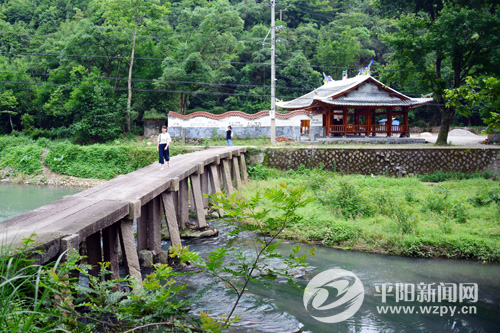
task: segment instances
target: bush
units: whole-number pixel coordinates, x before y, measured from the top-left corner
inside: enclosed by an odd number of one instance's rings
[[[471,203],[477,207],[485,206],[490,204],[491,203],[499,203],[500,201],[500,189],[495,189],[489,190],[485,189],[481,189],[473,198],[470,199]]]
[[[451,224],[451,218],[449,213],[446,209],[445,211],[438,215],[438,219],[437,222],[440,229],[443,233],[447,234],[451,233],[452,229]]]
[[[20,173],[28,175],[39,174],[43,171],[41,160],[41,155],[44,149],[36,144],[28,144],[30,145],[9,146],[0,152],[0,167],[8,167],[12,168],[13,174],[16,175]]]
[[[424,205],[423,207],[425,211],[430,211],[436,213],[440,213],[446,209],[448,205],[448,192],[446,189],[438,188],[433,192],[426,196],[424,200]]]
[[[381,191],[383,192],[378,192],[374,194],[374,200],[377,206],[378,210],[379,213],[388,217],[392,216],[393,209],[394,203],[390,195],[387,191]]]
[[[19,135],[21,136],[0,136],[0,152],[1,152],[9,147],[13,147],[11,146],[17,147],[29,144],[33,144],[34,142],[33,140],[25,136]]]
[[[419,201],[414,190],[410,189],[406,188],[408,189],[405,189],[404,194],[405,199],[408,204],[414,204],[418,202]]]
[[[441,182],[451,180],[477,179],[488,179],[494,176],[491,171],[481,172],[476,172],[469,174],[458,172],[435,171],[437,172],[420,175],[416,175],[420,180],[426,182]]]
[[[462,199],[455,201],[452,207],[452,215],[456,222],[462,224],[466,223],[469,216],[469,209],[467,203]]]
[[[355,238],[358,234],[360,230],[359,228],[351,223],[342,222],[340,223],[335,223],[331,225],[323,236],[324,238],[324,244],[328,246],[338,245],[342,242],[350,240]]]
[[[328,188],[324,194],[318,196],[319,200],[324,204],[332,206],[335,211],[340,211],[341,215],[347,218],[354,218],[358,216],[372,216],[374,212],[373,207],[369,205],[367,201],[362,195],[359,190],[359,188],[350,182],[341,180],[335,188]]]
[[[269,178],[276,177],[277,177],[281,174],[278,170],[265,167],[259,164],[258,164],[254,166],[250,165],[247,166],[247,170],[248,176],[250,179],[257,180],[265,180]]]
[[[394,205],[393,210],[393,215],[392,213],[393,221],[395,222],[401,233],[406,234],[410,234],[415,232],[417,226],[416,215],[414,209],[402,203]]]

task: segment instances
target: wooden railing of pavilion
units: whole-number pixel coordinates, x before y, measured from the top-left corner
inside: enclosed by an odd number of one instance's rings
[[[371,133],[389,133],[389,125],[359,125],[349,124],[347,125],[330,125],[329,133],[344,133],[349,134],[364,133],[368,136]],[[392,125],[390,133],[406,133],[406,125]]]

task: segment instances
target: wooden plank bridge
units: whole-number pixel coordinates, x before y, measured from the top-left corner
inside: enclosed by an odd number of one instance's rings
[[[162,212],[165,217],[172,245],[177,245],[181,243],[179,228],[185,228],[189,220],[189,211],[195,211],[197,219],[197,227],[206,227],[205,210],[208,206],[208,200],[202,193],[213,194],[222,191],[230,193],[243,184],[247,179],[245,156],[246,147],[226,147],[205,150],[171,157],[171,167],[160,170],[158,162],[146,167],[125,175],[121,175],[100,185],[15,217],[0,223],[0,236],[4,246],[21,247],[23,239],[30,238],[35,241],[32,247],[42,251],[37,260],[41,263],[48,262],[65,251],[73,249],[78,250],[85,242],[88,263],[93,265],[92,274],[98,274],[99,262],[107,261],[111,263],[112,277],[118,277],[119,271],[118,255],[121,250],[123,264],[128,274],[141,280],[138,252],[142,250],[149,250],[156,254],[161,253],[161,244]],[[134,235],[133,226],[134,219],[137,224],[137,241]]]

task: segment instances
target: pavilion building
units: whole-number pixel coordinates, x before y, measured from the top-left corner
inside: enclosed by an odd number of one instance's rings
[[[374,136],[378,133],[384,133],[390,136],[395,133],[403,137],[409,137],[408,114],[412,109],[432,102],[433,98],[411,98],[385,85],[374,78],[369,73],[350,78],[345,77],[339,81],[331,81],[301,97],[285,102],[275,103],[278,107],[292,111],[297,110],[303,110],[308,111],[310,115],[322,114],[323,120],[323,131],[327,138],[333,135],[341,135],[345,137],[349,134]],[[307,120],[303,120],[300,126],[307,129]],[[387,120],[380,124],[382,118]],[[393,121],[399,117],[398,121]]]

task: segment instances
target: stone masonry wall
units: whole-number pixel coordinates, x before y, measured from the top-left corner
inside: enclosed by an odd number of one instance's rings
[[[500,172],[500,147],[486,148],[464,148],[442,147],[408,148],[365,148],[271,148],[264,151],[250,153],[249,163],[257,163],[261,162],[270,167],[281,170],[296,169],[301,165],[311,168],[322,166],[326,169],[348,174],[384,174],[393,175],[422,174],[440,171],[446,171],[467,173],[491,171]]]

